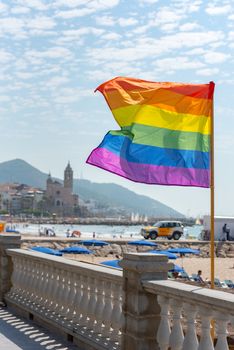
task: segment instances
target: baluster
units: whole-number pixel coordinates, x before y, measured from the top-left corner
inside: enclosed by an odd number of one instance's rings
[[[24,298],[25,294],[25,285],[27,278],[27,259],[23,258],[22,260],[21,258],[22,274],[21,279],[19,281],[19,291],[17,301],[20,301],[18,302],[23,303]]]
[[[33,261],[29,261],[28,265],[28,272],[30,266],[30,275],[31,273],[30,279],[30,283],[27,284],[27,299],[28,299],[25,304],[31,308],[33,308],[33,299],[35,291],[34,287],[36,278],[36,265],[35,261],[31,260]]]
[[[53,266],[49,266],[47,267],[48,271],[48,286],[46,299],[44,303],[44,308],[48,311],[50,311],[51,305],[52,305],[54,300],[53,299],[53,291],[55,287],[55,277],[54,270]]]
[[[215,314],[216,322],[216,326],[217,342],[215,348],[215,350],[228,350],[229,348],[227,341],[227,325],[230,320],[230,316],[222,313],[220,312],[216,312]]]
[[[80,317],[79,322],[80,325],[85,327],[87,324],[87,309],[89,302],[89,291],[88,278],[87,276],[83,276],[83,282],[82,297],[80,305],[81,311],[82,316]]]
[[[22,266],[18,258],[13,256],[12,258],[13,266],[13,271],[11,279],[12,285],[11,289],[8,293],[8,297],[12,298],[13,299],[16,297],[18,289],[19,289],[19,284],[18,286],[19,278],[20,274],[21,276],[21,271],[20,271]]]
[[[181,350],[182,348],[183,343],[184,339],[183,331],[181,323],[181,315],[182,305],[183,305],[181,301],[173,298],[174,299],[170,299],[170,305],[173,312],[173,322],[170,336],[169,340],[169,344],[171,348],[171,350]]]
[[[63,282],[63,290],[61,302],[61,314],[64,318],[66,317],[69,306],[69,300],[68,298],[70,293],[71,283],[71,272],[63,270],[64,277]]]
[[[102,333],[103,326],[104,312],[105,303],[104,300],[104,282],[101,280],[100,280],[97,286],[97,298],[96,307],[94,312],[96,317],[96,324],[94,325],[94,329],[95,333],[100,334]]]
[[[35,292],[33,298],[33,299],[35,303],[35,308],[39,311],[41,311],[41,305],[44,298],[42,294],[43,285],[45,282],[45,274],[44,265],[40,262],[39,261],[37,265],[36,282]]]
[[[75,314],[73,318],[74,325],[75,324],[79,324],[81,318],[82,310],[82,301],[84,293],[84,276],[80,275],[77,275],[76,295],[74,302],[74,310]]]
[[[43,263],[41,267],[43,270],[43,282],[39,289],[40,291],[41,298],[40,299],[40,307],[39,311],[44,313],[45,305],[46,302],[48,297],[48,291],[50,275],[49,274],[48,264],[46,262],[45,264]]]
[[[31,286],[31,262],[29,259],[25,259],[25,272],[22,291],[22,303],[24,304],[28,304],[31,297],[30,284]]]
[[[161,308],[161,312],[160,314],[161,318],[160,323],[157,334],[157,340],[160,347],[160,350],[168,350],[169,344],[170,332],[169,312],[169,300],[168,298],[161,295],[158,295],[157,299],[159,304]]]
[[[33,269],[32,267],[34,277],[33,278],[31,285],[32,294],[31,299],[31,305],[33,306],[35,303],[37,295],[36,296],[37,291],[38,281],[38,263],[37,261],[33,261],[32,263]]]
[[[112,291],[113,297],[113,306],[111,318],[111,325],[113,330],[111,336],[111,340],[117,342],[119,341],[119,339],[121,324],[122,306],[121,301],[122,285],[117,285],[119,284],[112,283],[112,287],[113,293]]]
[[[93,330],[95,323],[95,311],[97,299],[97,294],[96,285],[97,281],[94,277],[90,277],[90,295],[88,307],[88,315],[89,321],[88,319],[87,325],[88,329],[92,329]]]
[[[104,303],[105,303],[103,312],[104,318],[103,320],[104,326],[102,334],[105,337],[109,338],[111,334],[111,321],[112,307],[113,309],[112,303],[111,284],[111,282],[109,281],[104,281]]]
[[[61,278],[59,269],[54,267],[53,270],[53,287],[51,297],[51,301],[52,301],[49,307],[51,311],[51,318],[53,314],[55,317],[57,312],[57,307],[59,307],[59,303],[60,285],[60,280]]]
[[[212,341],[210,331],[210,324],[212,316],[212,310],[209,309],[205,307],[199,307],[199,314],[201,318],[201,337],[199,345],[198,350],[214,350],[213,342]]]
[[[186,333],[183,344],[182,350],[188,350],[186,349],[193,350],[197,350],[198,348],[198,341],[196,331],[195,323],[197,311],[196,305],[184,303],[184,310],[186,314],[187,318],[187,328]]]
[[[66,316],[67,319],[72,320],[73,320],[74,310],[74,302],[76,297],[77,287],[77,274],[73,272],[71,272],[70,275],[70,285],[68,297],[68,303],[67,301],[68,306]]]
[[[65,280],[64,270],[60,269],[59,270],[59,279],[57,280],[58,286],[57,285],[58,291],[56,303],[56,305],[54,309],[56,316],[57,314],[60,318],[62,315],[63,302],[64,288],[64,278]]]
[[[72,324],[73,322],[75,328],[79,322],[79,320],[81,316],[80,313],[80,304],[82,296],[82,276],[76,273],[75,276],[75,282],[76,280],[75,287],[75,292],[74,301],[72,305],[72,311],[73,309],[72,316]]]

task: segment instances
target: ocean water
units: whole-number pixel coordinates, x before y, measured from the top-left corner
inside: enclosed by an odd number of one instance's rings
[[[93,238],[94,234],[96,238],[134,238],[139,239],[143,237],[140,234],[140,230],[145,225],[113,225],[115,226],[107,225],[65,225],[61,224],[57,225],[49,224],[45,225],[33,224],[28,224],[18,223],[20,224],[6,225],[10,228],[18,230],[21,234],[34,235],[39,236],[39,232],[44,233],[46,229],[52,230],[56,235],[58,237],[67,237],[67,230],[71,233],[74,231],[81,231],[81,238]],[[184,228],[184,238],[193,238],[197,239],[203,227],[200,225],[195,225],[191,227],[189,226]]]

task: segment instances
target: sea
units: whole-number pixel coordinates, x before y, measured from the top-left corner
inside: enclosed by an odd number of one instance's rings
[[[112,225],[81,225],[59,224],[35,224],[15,223],[17,224],[7,225],[8,228],[16,230],[21,234],[36,236],[39,236],[41,232],[44,234],[49,229],[49,235],[55,234],[58,237],[67,237],[68,231],[70,234],[74,231],[81,231],[81,238],[99,238],[106,239],[104,238],[115,239],[121,238],[125,239],[132,238],[138,239],[142,238],[140,232],[143,225]],[[200,234],[203,228],[203,225],[195,225],[193,226],[188,226],[184,227],[184,239],[199,239]]]

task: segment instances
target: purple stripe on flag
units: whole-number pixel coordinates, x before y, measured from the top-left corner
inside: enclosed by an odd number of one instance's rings
[[[90,155],[86,162],[121,176],[136,182],[151,184],[169,185],[186,186],[204,187],[208,188],[210,183],[210,173],[209,169],[180,168],[167,166],[158,166],[154,165],[129,162],[104,148],[95,148]]]

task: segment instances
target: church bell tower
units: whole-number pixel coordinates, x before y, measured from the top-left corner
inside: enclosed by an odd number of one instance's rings
[[[73,190],[73,171],[70,165],[70,162],[68,162],[68,164],[64,172],[64,188],[68,188],[71,190],[71,194]]]

